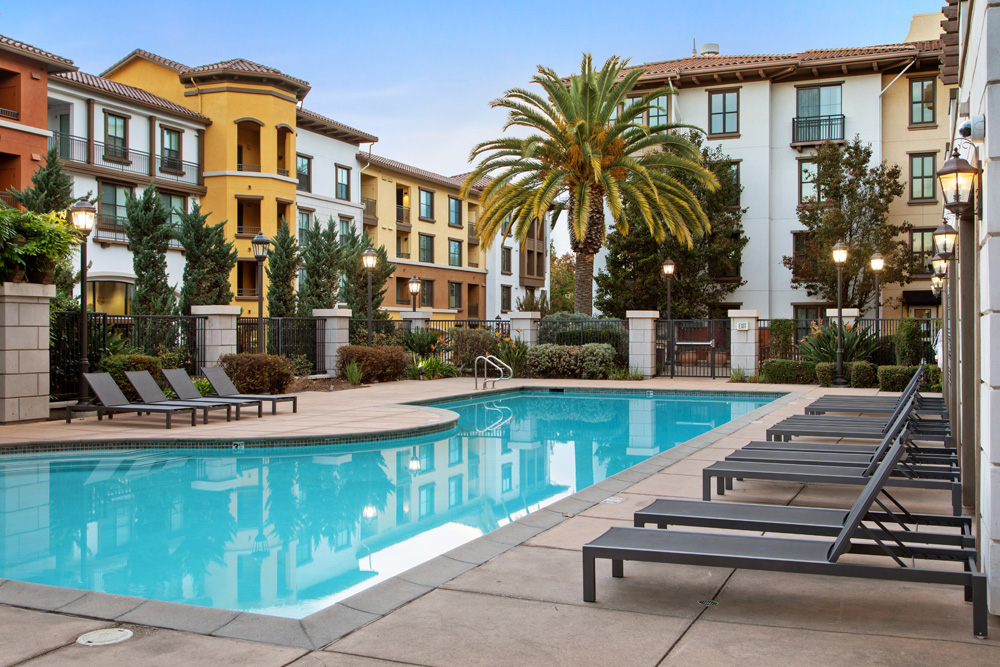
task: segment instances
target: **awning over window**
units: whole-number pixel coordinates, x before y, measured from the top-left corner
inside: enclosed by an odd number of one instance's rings
[[[903,290],[903,300],[906,305],[915,306],[925,306],[940,305],[941,301],[940,297],[934,297],[932,290]]]

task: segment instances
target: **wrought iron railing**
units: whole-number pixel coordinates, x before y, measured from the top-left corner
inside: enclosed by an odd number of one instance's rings
[[[261,170],[261,164],[241,163],[243,162],[237,164],[237,171],[248,172],[254,172],[259,173]]]
[[[258,233],[261,229],[259,225],[255,226],[241,225],[237,225],[237,234],[243,234],[254,235]]]
[[[410,224],[410,208],[403,206],[396,206],[396,222],[399,223]]]
[[[122,243],[128,243],[129,239],[124,226],[127,218],[110,214],[98,214],[94,230],[94,237],[97,242],[106,241]],[[168,248],[183,249],[183,245],[175,238],[171,238],[168,243]]]
[[[149,175],[150,153],[114,146],[110,146],[94,141],[93,161],[95,165],[127,173]],[[191,184],[197,184],[199,180],[200,167],[197,163],[179,160],[176,156],[161,155],[155,160],[158,164],[156,178]],[[69,162],[87,163],[87,139],[63,133],[55,132],[48,139],[49,148],[56,147],[60,158]]]
[[[17,205],[12,195],[6,192],[0,192],[0,201],[6,206],[14,209]]]
[[[835,141],[844,140],[845,120],[845,115],[835,115],[804,117],[797,117],[793,119],[793,143],[822,142],[828,140]]]
[[[282,356],[294,359],[304,355],[310,363],[312,372],[322,373],[326,371],[325,344],[325,318],[272,318],[264,318],[265,333],[264,348],[266,354]],[[258,328],[258,317],[238,317],[237,322],[237,352],[241,354],[256,354],[258,350],[257,340]]]
[[[672,377],[729,377],[731,373],[730,321],[726,319],[716,320],[658,320],[656,324],[656,364],[657,374]]]
[[[594,319],[596,320],[542,320],[538,322],[538,340],[540,344],[549,343],[563,345],[582,345],[592,343],[607,343],[615,349],[617,363],[627,367],[629,362],[628,320]]]
[[[237,297],[256,297],[258,294],[258,288],[254,287],[249,288],[243,287],[237,287]]]
[[[0,108],[0,117],[7,118],[13,120],[19,120],[19,111],[4,108]]]
[[[363,214],[364,217],[377,218],[377,200],[373,198],[363,197],[362,196],[361,201],[364,207]]]
[[[288,177],[289,175],[289,170],[284,168],[277,168],[277,171],[278,175]]]

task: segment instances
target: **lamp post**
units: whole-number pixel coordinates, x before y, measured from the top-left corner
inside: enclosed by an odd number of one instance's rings
[[[264,354],[265,350],[264,343],[263,287],[264,263],[267,257],[271,241],[259,230],[257,234],[251,241],[254,256],[257,261],[257,285],[258,307],[257,334],[257,354]]]
[[[945,220],[942,220],[942,224],[933,232],[933,237],[936,250],[938,254],[947,259],[949,259],[953,256],[955,245],[958,235],[958,231]]]
[[[972,204],[973,184],[976,177],[979,173],[979,169],[971,164],[959,155],[958,148],[955,146],[951,156],[936,173],[941,187],[946,209],[957,216],[961,216]]]
[[[675,262],[671,259],[667,258],[662,264],[662,270],[667,282],[667,321],[672,320],[671,313],[671,296],[672,279],[675,269]]]
[[[362,254],[362,262],[367,274],[367,346],[371,347],[372,341],[372,273],[377,261],[377,252],[369,246]]]
[[[948,259],[944,257],[940,253],[933,256],[931,263],[934,276],[942,279],[946,276],[948,269]]]
[[[832,383],[835,386],[845,386],[848,384],[843,375],[843,355],[844,357],[843,338],[842,275],[843,267],[847,260],[848,254],[848,246],[842,241],[834,245],[833,250],[833,258],[837,268],[838,289],[837,294],[838,324],[837,342],[836,363],[836,376]]]
[[[408,282],[408,289],[411,296],[412,310],[414,312],[416,311],[417,303],[417,299],[421,289],[421,281],[417,276],[413,276]]]
[[[880,315],[881,298],[879,281],[881,272],[884,267],[884,258],[879,252],[875,252],[870,259],[870,264],[875,276],[875,314],[876,324],[877,328]]]
[[[73,227],[80,233],[82,240],[80,247],[81,265],[80,326],[80,355],[79,366],[80,404],[86,403],[89,395],[88,386],[84,375],[89,369],[88,351],[87,292],[88,288],[87,279],[87,250],[88,238],[94,226],[96,214],[96,209],[86,198],[80,198],[70,206],[69,213]]]

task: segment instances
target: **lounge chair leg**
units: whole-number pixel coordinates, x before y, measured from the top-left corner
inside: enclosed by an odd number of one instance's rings
[[[240,404],[237,404],[236,407],[236,421],[239,421],[240,419]]]
[[[729,477],[725,477],[725,489],[728,490],[732,490],[733,488],[733,478]]]
[[[596,602],[596,597],[595,564],[595,559],[584,551],[583,558],[583,601],[588,602]]]
[[[623,567],[623,559],[612,559],[612,576],[615,578],[624,578]]]
[[[978,638],[983,639],[988,637],[987,585],[986,575],[980,573],[972,575],[973,603],[974,629],[974,635]]]
[[[72,414],[70,409],[67,405],[65,409],[66,417],[66,422],[67,424],[71,423],[71,414]]]
[[[703,501],[711,501],[711,475],[707,470],[703,470]]]
[[[208,424],[208,409],[204,407],[203,412],[203,422],[204,424]]]
[[[717,477],[716,484],[716,489],[717,495],[723,496],[725,493],[727,482],[727,478],[721,476]]]
[[[275,399],[276,400],[272,400],[272,415],[276,414],[277,404],[277,400]]]
[[[296,397],[292,399],[293,405],[293,413],[297,413],[297,397]]]
[[[258,418],[262,418],[263,414],[263,402],[259,400],[258,405]]]
[[[962,491],[960,483],[957,482],[952,484],[952,494],[953,514],[956,516],[961,516],[963,507],[962,500]]]
[[[171,426],[171,415],[170,411],[165,413],[166,423],[166,429],[170,430]]]

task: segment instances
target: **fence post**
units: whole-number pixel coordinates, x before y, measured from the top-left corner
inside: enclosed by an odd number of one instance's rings
[[[749,375],[756,373],[758,369],[758,358],[759,346],[758,341],[759,329],[758,322],[760,315],[760,310],[728,310],[728,316],[731,322],[730,353],[730,369],[743,369]]]
[[[351,309],[338,307],[331,309],[313,309],[312,317],[325,319],[324,338],[322,349],[324,360],[324,367],[328,375],[333,377],[337,376],[337,358],[339,349],[349,344],[350,336],[350,322],[352,314]]]
[[[409,322],[408,330],[412,331],[419,328],[428,328],[428,323],[430,318],[425,314],[421,312],[405,311],[401,313],[401,319],[405,322]]]
[[[49,302],[55,295],[55,287],[51,285],[11,283],[1,283],[0,288],[0,395],[0,423],[45,419],[49,417],[50,369]]]
[[[217,367],[219,358],[225,354],[237,354],[237,320],[242,309],[240,306],[228,305],[192,305],[191,310],[191,315],[206,317],[204,336],[204,367]]]
[[[645,378],[650,378],[656,375],[656,323],[660,312],[652,310],[630,310],[625,313],[629,327],[628,331],[629,343],[629,364],[630,368],[641,372]]]
[[[530,347],[536,345],[538,341],[537,321],[541,319],[541,313],[536,311],[527,311],[523,312],[510,312],[510,334],[511,338],[518,338]]]

